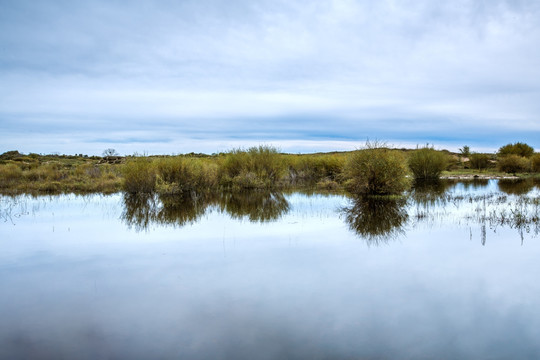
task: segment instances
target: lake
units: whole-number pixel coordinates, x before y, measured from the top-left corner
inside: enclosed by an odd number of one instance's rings
[[[0,359],[521,359],[540,359],[540,245],[539,232],[540,187],[532,181],[491,181],[447,182],[417,188],[405,199],[354,199],[342,194],[307,192],[222,194],[186,200],[154,196],[100,195],[0,196]]]

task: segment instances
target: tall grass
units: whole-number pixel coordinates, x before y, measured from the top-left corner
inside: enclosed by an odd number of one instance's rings
[[[377,144],[368,143],[366,149],[356,151],[350,155],[344,169],[345,184],[347,189],[355,194],[362,195],[393,195],[400,194],[410,187],[410,180],[407,176],[409,172],[406,161],[402,153],[398,151],[388,149]]]
[[[439,151],[436,151],[433,147],[425,146],[414,151],[409,157],[408,164],[416,180],[434,180],[439,178],[441,173],[446,167],[448,162],[447,155]]]

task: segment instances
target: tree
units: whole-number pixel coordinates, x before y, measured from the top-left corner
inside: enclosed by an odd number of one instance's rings
[[[471,153],[470,152],[470,147],[466,145],[459,149],[460,153],[463,157],[469,157]]]
[[[497,155],[501,157],[512,155],[517,155],[523,157],[531,157],[534,153],[534,149],[530,146],[524,143],[516,142],[517,143],[504,145],[499,149]]]
[[[119,156],[119,154],[116,150],[112,148],[108,148],[103,151],[103,157],[108,157]]]

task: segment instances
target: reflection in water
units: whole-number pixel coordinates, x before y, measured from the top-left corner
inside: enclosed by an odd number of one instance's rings
[[[363,197],[353,199],[353,205],[344,209],[345,219],[351,230],[366,240],[369,245],[378,245],[387,241],[404,232],[403,228],[408,219],[408,215],[406,207],[406,200],[402,199]]]
[[[512,195],[524,195],[529,193],[534,187],[534,183],[533,179],[524,179],[514,180],[502,179],[498,181],[498,186],[501,191],[507,194]]]
[[[253,192],[235,192],[218,195],[210,193],[195,197],[191,196],[182,197],[167,195],[152,195],[124,194],[123,200],[124,204],[124,210],[122,218],[129,226],[139,230],[146,230],[152,223],[179,226],[193,223],[206,213],[208,208],[214,206],[236,219],[248,218],[251,222],[266,222],[276,220],[289,211],[289,204],[282,193],[255,191]]]
[[[219,205],[221,210],[229,214],[232,218],[241,219],[246,217],[253,222],[265,222],[277,220],[282,216],[289,211],[290,206],[282,193],[256,191],[254,192],[240,192],[224,193],[220,198]]]
[[[436,181],[418,181],[415,183],[410,195],[411,199],[418,205],[427,206],[432,206],[440,202],[445,200],[445,197],[448,191],[455,186],[458,182],[447,180],[438,180]]]

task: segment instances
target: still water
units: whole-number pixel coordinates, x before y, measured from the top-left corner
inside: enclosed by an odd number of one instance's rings
[[[539,187],[533,183],[509,183],[493,181],[442,184],[416,188],[407,198],[394,200],[352,199],[342,194],[290,193],[227,194],[187,201],[154,197],[129,197],[122,194],[82,196],[73,195],[0,197],[0,359],[536,359],[540,358],[540,284]]]

